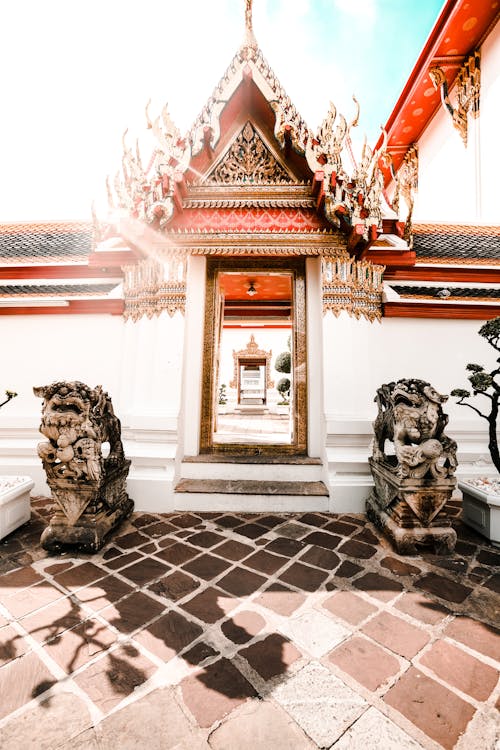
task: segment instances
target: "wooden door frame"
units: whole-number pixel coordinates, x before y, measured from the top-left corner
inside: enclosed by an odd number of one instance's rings
[[[301,257],[279,258],[241,257],[227,258],[207,258],[204,337],[202,376],[200,441],[200,454],[235,453],[242,455],[274,455],[278,454],[307,455],[307,353],[306,330],[306,273],[305,258]],[[218,274],[224,272],[233,272],[255,274],[263,271],[282,273],[290,273],[292,280],[292,381],[293,433],[292,444],[268,444],[214,443],[213,439],[215,418],[213,393],[217,386],[215,380],[214,365],[217,342],[215,307],[217,302],[216,295]]]

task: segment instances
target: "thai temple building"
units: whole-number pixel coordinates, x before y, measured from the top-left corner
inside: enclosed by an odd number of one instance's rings
[[[352,136],[362,102],[343,115],[325,101],[326,116],[317,133],[310,130],[269,66],[254,34],[251,0],[247,0],[243,41],[188,133],[181,133],[174,124],[175,112],[146,112],[145,129],[152,149],[146,153],[124,137],[121,170],[108,183],[109,212],[78,223],[54,220],[0,225],[0,324],[3,347],[2,381],[21,395],[0,414],[0,473],[30,474],[38,494],[48,493],[37,449],[41,405],[32,389],[55,381],[76,380],[105,388],[121,421],[126,455],[133,460],[127,487],[138,511],[202,510],[363,512],[372,483],[368,461],[378,386],[403,378],[421,378],[445,394],[464,384],[466,362],[492,363],[492,352],[477,333],[483,321],[500,316],[500,230],[498,124],[500,93],[500,5],[493,1],[447,1],[377,142],[354,154]],[[449,433],[458,443],[458,475],[489,470],[488,436],[482,419],[448,399]]]

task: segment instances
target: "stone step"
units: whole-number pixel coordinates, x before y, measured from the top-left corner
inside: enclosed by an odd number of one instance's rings
[[[288,482],[317,482],[323,480],[323,466],[320,459],[304,457],[287,457],[235,456],[219,455],[215,456],[206,456],[202,461],[200,456],[186,458],[182,461],[179,473],[182,479],[199,480],[223,480],[236,482],[245,481]]]
[[[182,493],[222,494],[243,495],[260,495],[264,496],[273,495],[314,496],[329,496],[328,489],[322,481],[280,481],[258,480],[232,480],[211,478],[207,479],[199,479],[181,478],[175,487],[175,492]]]

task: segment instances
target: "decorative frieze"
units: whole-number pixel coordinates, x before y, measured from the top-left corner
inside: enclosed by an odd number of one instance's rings
[[[450,100],[447,81],[444,72],[440,66],[434,66],[429,70],[429,74],[436,90],[440,89],[442,104],[451,117],[453,125],[461,135],[464,145],[467,146],[468,123],[468,114],[475,118],[479,116],[480,106],[480,51],[475,51],[463,64],[456,78],[454,85],[456,92],[456,101],[454,107]]]
[[[364,317],[370,321],[382,319],[382,295],[383,283],[382,278],[385,267],[373,264],[367,261],[355,261],[346,254],[335,257],[323,257],[322,265],[323,314],[331,310],[336,317],[343,310],[357,319]]]
[[[147,259],[135,265],[123,267],[124,275],[123,289],[125,306],[124,313],[125,319],[136,321],[145,315],[149,319],[166,310],[171,317],[178,311],[184,314],[186,299],[186,259],[175,255],[164,260]]]

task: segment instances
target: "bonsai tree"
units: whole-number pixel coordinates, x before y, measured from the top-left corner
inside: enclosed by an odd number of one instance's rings
[[[274,368],[278,372],[288,375],[291,373],[291,353],[289,350],[281,353],[276,357]],[[276,386],[277,391],[279,392],[282,398],[282,404],[288,404],[289,400],[291,384],[290,378],[284,377],[279,380]],[[290,336],[288,339],[288,346],[290,349]]]
[[[7,397],[4,401],[0,402],[0,407],[1,407],[18,395],[15,391],[6,390],[5,393],[6,397]]]
[[[472,387],[472,394],[469,390],[461,389],[455,389],[451,391],[451,395],[458,398],[457,403],[469,407],[489,423],[489,441],[488,445],[491,457],[496,469],[500,474],[500,456],[497,435],[497,424],[500,400],[500,356],[496,360],[498,364],[491,372],[486,372],[482,365],[471,363],[465,367],[471,374],[467,377]],[[500,354],[500,316],[487,322],[480,328],[479,333]],[[483,396],[486,400],[486,411],[482,411],[468,400],[479,395]]]
[[[278,382],[276,386],[277,391],[279,392],[282,397],[283,401],[282,403],[287,404],[289,401],[289,397],[291,384],[289,378],[281,378]]]
[[[218,400],[218,404],[221,405],[225,405],[227,402],[226,384],[221,384],[219,389]]]

